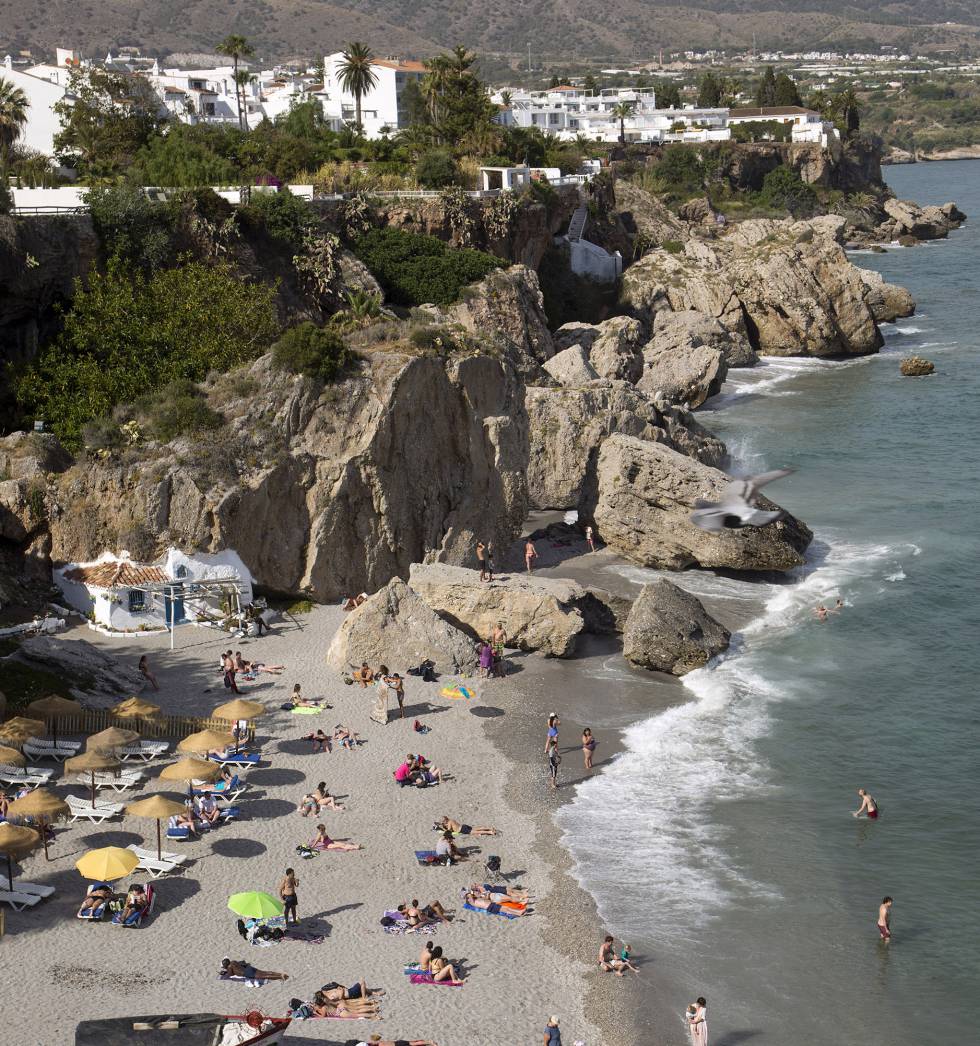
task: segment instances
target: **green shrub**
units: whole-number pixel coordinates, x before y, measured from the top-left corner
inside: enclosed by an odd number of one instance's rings
[[[11,212],[14,204],[13,196],[6,184],[0,181],[0,214],[7,214]]]
[[[432,149],[421,155],[415,166],[415,178],[425,187],[431,189],[438,189],[455,183],[459,175],[459,168],[451,152],[445,149]]]
[[[342,338],[335,330],[319,327],[308,321],[287,330],[273,347],[273,362],[280,369],[318,379],[325,382],[333,381],[355,357]]]
[[[812,187],[804,183],[797,173],[784,165],[780,165],[765,176],[762,188],[758,195],[761,203],[776,208],[784,208],[794,215],[812,212],[817,203],[817,196]]]
[[[245,210],[245,217],[264,227],[266,231],[271,237],[298,249],[314,224],[313,214],[309,206],[301,199],[284,188],[278,192],[253,192],[249,205]]]
[[[154,202],[147,198],[142,189],[124,186],[99,186],[88,190],[85,197],[93,223],[107,257],[116,258],[127,264],[151,270],[161,267],[172,253],[173,215],[167,205]]]
[[[660,245],[662,249],[672,254],[678,254],[683,252],[684,248],[683,243],[677,240],[668,239],[663,241]]]
[[[492,271],[507,264],[492,256],[472,249],[452,249],[434,237],[410,233],[400,229],[388,228],[368,231],[354,242],[354,251],[382,285],[388,299],[396,304],[408,307],[428,303],[448,305],[458,300],[464,287],[485,277]]]
[[[224,423],[222,416],[210,408],[204,395],[195,383],[187,379],[179,379],[168,384],[138,401],[135,406],[138,423],[154,439],[165,442],[186,434],[217,429]]]

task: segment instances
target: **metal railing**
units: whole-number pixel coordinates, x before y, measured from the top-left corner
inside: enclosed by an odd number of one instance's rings
[[[23,216],[54,215],[79,215],[87,213],[89,207],[82,205],[68,206],[47,205],[49,206],[14,206],[11,213]]]

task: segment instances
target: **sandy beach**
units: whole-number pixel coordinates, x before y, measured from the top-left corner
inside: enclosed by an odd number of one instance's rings
[[[543,685],[540,672],[517,671],[506,681],[477,684],[473,702],[443,700],[438,685],[407,678],[405,719],[380,726],[368,720],[371,692],[345,685],[325,664],[323,654],[344,613],[337,608],[319,607],[261,639],[238,644],[249,658],[287,665],[287,672],[242,685],[245,695],[263,701],[271,712],[257,723],[264,762],[251,773],[241,821],[179,846],[192,859],[185,874],[159,879],[156,911],[145,927],[134,931],[74,919],[84,884],[73,862],[91,847],[153,842],[153,823],[130,818],[106,823],[59,825],[48,863],[40,850],[23,861],[21,876],[57,888],[57,895],[31,911],[8,913],[2,952],[18,974],[6,983],[2,1009],[7,1027],[22,1043],[70,1043],[75,1022],[83,1018],[174,1010],[240,1012],[250,1007],[281,1015],[291,995],[307,999],[326,980],[352,984],[360,978],[387,991],[381,1022],[294,1022],[289,1038],[330,1042],[382,1030],[386,1037],[428,1036],[443,1046],[536,1042],[550,1013],[560,1014],[564,1038],[593,1045],[605,1041],[584,1014],[587,965],[567,954],[569,939],[590,927],[589,909],[571,883],[554,879],[546,853],[554,841],[540,838],[536,818],[519,806],[553,808],[542,760],[520,768],[486,734],[533,736],[533,750],[543,741],[544,725],[537,710],[519,707],[530,676]],[[151,696],[169,713],[205,714],[227,697],[215,664],[229,637],[189,626],[177,630],[177,650],[169,652],[167,638],[109,639],[79,627],[64,635],[91,640],[126,660],[148,652],[162,688]],[[326,935],[322,944],[289,941],[266,948],[250,947],[238,936],[226,899],[242,889],[274,891],[287,864],[299,874],[299,914],[305,930]],[[428,937],[387,935],[378,924],[384,910],[416,897],[458,909],[457,917],[432,937],[470,978],[463,988],[411,986],[401,966],[415,959]],[[499,853],[512,882],[529,887],[537,898],[533,917],[513,921],[459,909],[459,887],[483,879],[483,859]],[[495,824],[501,838],[466,840],[482,846],[471,862],[452,868],[420,868],[412,851],[435,847],[433,824],[443,813],[473,824]],[[363,843],[363,852],[325,853],[305,862],[293,850],[312,836],[316,818],[300,818],[295,804],[321,779],[348,809],[321,815],[331,836]],[[398,789],[390,774],[408,751],[421,751],[454,779],[426,790]],[[290,975],[288,986],[273,982],[259,989],[217,980],[220,959],[226,955]],[[357,751],[313,755],[301,735],[343,721],[367,740]],[[335,708],[315,716],[295,716],[279,708],[296,681],[307,696],[325,696]],[[160,762],[142,788],[122,797],[126,801],[174,788],[156,780]],[[411,730],[416,717],[431,728],[423,737]],[[490,706],[506,713],[498,718],[480,717]],[[517,789],[528,802],[519,804],[508,794]],[[594,934],[581,956],[592,951]]]

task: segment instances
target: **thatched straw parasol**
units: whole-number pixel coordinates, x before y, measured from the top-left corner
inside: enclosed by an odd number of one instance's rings
[[[121,765],[120,761],[113,754],[93,749],[90,749],[65,761],[65,768],[74,771],[89,772],[91,776],[91,796],[93,809],[96,804],[95,772],[118,771]]]
[[[0,739],[20,744],[31,738],[41,736],[45,732],[46,726],[44,721],[17,716],[0,725]]]
[[[76,701],[68,699],[56,694],[52,694],[29,703],[26,710],[31,714],[43,717],[50,726],[53,740],[57,743],[57,730],[59,719],[79,714],[82,710],[81,705]]]
[[[141,818],[157,820],[158,860],[162,858],[162,821],[171,817],[185,812],[185,804],[179,802],[162,795],[154,795],[128,805],[124,808],[127,815]]]
[[[8,818],[31,817],[38,821],[46,859],[50,859],[48,854],[46,828],[48,824],[69,814],[70,810],[67,804],[57,796],[43,787],[38,787],[25,796],[9,804],[7,814]]]
[[[24,767],[26,764],[26,759],[22,753],[14,748],[4,746],[0,746],[0,765],[19,767]]]
[[[180,741],[177,746],[178,751],[183,753],[200,754],[206,755],[213,751],[224,753],[226,749],[233,741],[231,734],[207,729],[192,734]]]
[[[111,751],[131,744],[140,739],[137,731],[112,726],[88,737],[87,750],[104,751]]]
[[[25,852],[36,846],[40,840],[40,834],[31,828],[4,823],[0,823],[0,853],[6,855],[9,890],[13,892],[12,864],[11,859],[13,855]]]
[[[170,781],[188,781],[188,794],[193,795],[193,781],[198,780],[209,782],[215,782],[221,775],[221,768],[215,761],[203,760],[191,756],[187,756],[177,762],[167,766],[161,771],[160,779]]]

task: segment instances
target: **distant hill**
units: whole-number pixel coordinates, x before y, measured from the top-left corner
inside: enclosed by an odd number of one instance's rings
[[[759,48],[792,50],[838,48],[869,49],[888,44],[919,53],[968,48],[980,54],[980,0],[948,0],[850,3],[845,0],[693,0],[692,6],[656,5],[646,0],[500,0],[483,4],[467,0],[182,0],[181,4],[156,0],[47,0],[42,4],[0,0],[0,55],[30,47],[38,58],[50,56],[55,46],[77,47],[88,57],[101,57],[106,50],[131,44],[161,58],[173,52],[206,51],[230,31],[244,34],[255,43],[264,61],[327,54],[351,39],[363,40],[379,52],[421,57],[460,42],[485,53],[523,55],[530,41],[535,57],[559,62],[563,57],[615,59],[650,58],[661,48],[749,47],[754,37]]]

